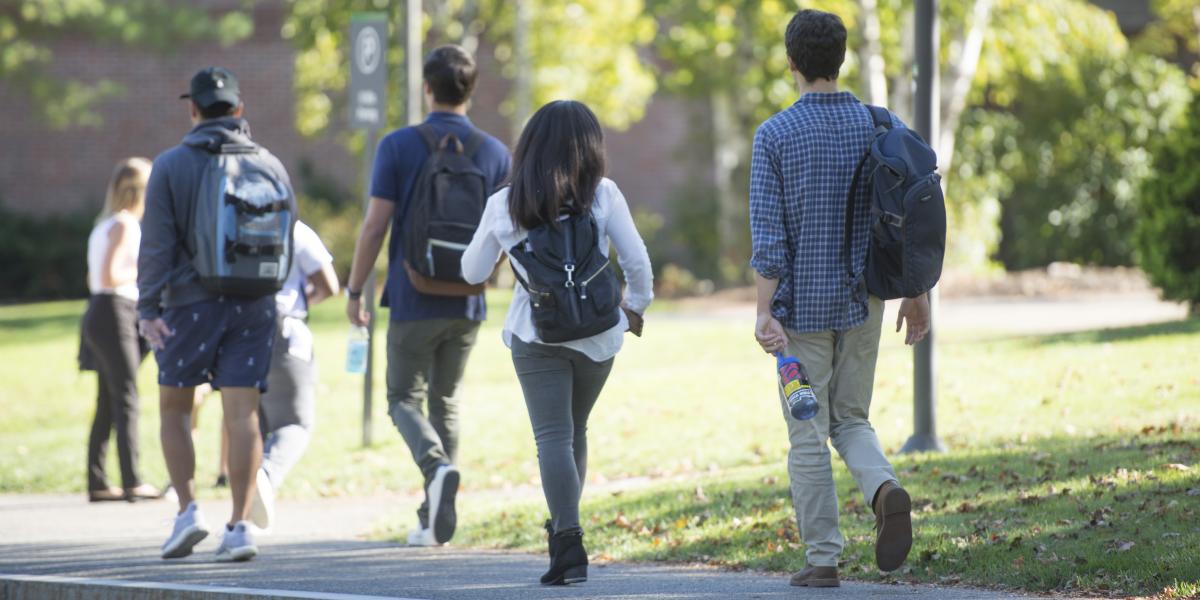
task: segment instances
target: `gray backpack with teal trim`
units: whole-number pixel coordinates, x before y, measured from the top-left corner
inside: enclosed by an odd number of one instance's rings
[[[224,144],[218,147],[196,146],[210,154],[202,175],[185,244],[202,287],[215,294],[248,297],[260,297],[273,294],[281,288],[289,272],[292,256],[292,234],[297,215],[297,204],[290,186],[276,175],[274,158],[263,148],[253,143],[243,144]]]

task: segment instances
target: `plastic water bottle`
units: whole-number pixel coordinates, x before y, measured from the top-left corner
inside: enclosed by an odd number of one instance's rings
[[[801,362],[793,356],[786,356],[781,353],[776,353],[779,382],[791,414],[797,420],[810,420],[817,414],[819,407],[818,401],[812,389],[806,372]]]
[[[346,372],[353,374],[364,374],[366,370],[367,357],[369,340],[369,330],[364,326],[358,326],[352,325],[350,329],[347,349],[346,366]]]

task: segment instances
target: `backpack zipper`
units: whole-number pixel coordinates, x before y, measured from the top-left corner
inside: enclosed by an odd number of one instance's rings
[[[565,250],[565,259],[563,267],[566,273],[567,279],[564,285],[569,291],[575,287],[574,274],[576,268],[574,255],[573,224],[569,218],[566,221],[564,230]],[[578,294],[574,293],[569,293],[574,314],[575,320],[581,319],[581,307]]]
[[[601,274],[610,264],[612,260],[606,260],[594,273],[585,280],[580,283],[580,295],[581,299],[587,299],[587,287],[590,283],[593,280]]]

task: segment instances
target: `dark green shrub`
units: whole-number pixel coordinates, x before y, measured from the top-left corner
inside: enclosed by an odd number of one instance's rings
[[[1193,97],[1186,119],[1157,149],[1154,158],[1155,172],[1142,186],[1141,209],[1136,234],[1139,262],[1153,284],[1161,288],[1165,298],[1189,303],[1193,315],[1200,311],[1200,167],[1200,92]]]
[[[87,293],[86,278],[86,259],[87,239],[94,222],[95,214],[91,212],[37,217],[14,211],[0,205],[0,271],[0,301],[5,302],[86,297]]]

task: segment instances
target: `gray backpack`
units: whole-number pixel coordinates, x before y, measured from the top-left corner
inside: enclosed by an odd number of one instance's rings
[[[192,215],[186,246],[203,288],[217,294],[247,297],[260,297],[273,294],[281,288],[288,274],[292,257],[292,234],[297,215],[297,203],[290,187],[276,175],[268,152],[260,146],[252,144],[225,144],[215,149],[198,146],[211,154],[202,176]]]

